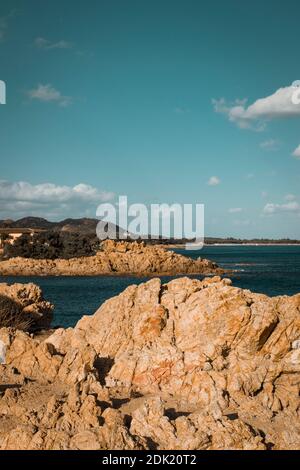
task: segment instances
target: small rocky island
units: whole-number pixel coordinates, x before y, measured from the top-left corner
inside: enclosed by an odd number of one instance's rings
[[[0,275],[17,276],[38,276],[42,275],[53,276],[85,276],[108,275],[138,275],[145,276],[166,275],[189,274],[201,274],[205,275],[214,274],[221,274],[225,272],[211,261],[201,258],[194,260],[188,257],[178,254],[159,245],[147,245],[143,242],[134,242],[106,240],[101,245],[101,249],[93,256],[84,256],[68,259],[38,259],[18,257],[0,261]]]
[[[0,449],[138,449],[234,449],[255,450],[300,449],[299,395],[300,373],[300,295],[271,298],[232,286],[230,280],[216,277],[201,280],[179,278],[163,285],[158,277],[138,286],[132,285],[119,295],[105,302],[94,315],[83,317],[74,328],[29,333],[10,327],[0,328]],[[49,325],[52,306],[44,301],[38,288],[19,284],[13,286],[2,285],[2,297],[19,305],[18,315],[24,320],[34,315],[32,324]]]

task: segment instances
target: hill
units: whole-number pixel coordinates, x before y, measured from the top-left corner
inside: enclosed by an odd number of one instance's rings
[[[96,227],[99,221],[100,220],[89,218],[81,218],[77,219],[69,218],[56,222],[52,222],[40,217],[24,217],[26,218],[19,219],[15,221],[11,220],[0,220],[0,228],[25,228],[42,229],[54,231],[63,232],[77,233],[87,235],[94,235],[96,232]],[[109,230],[115,229],[115,226],[113,224],[109,224]],[[116,232],[119,233],[119,227],[116,227]]]
[[[15,221],[10,219],[4,220],[0,220],[0,228],[27,228],[42,229],[61,232],[75,233],[85,235],[94,235],[96,232],[96,227],[99,221],[98,219],[88,218],[77,218],[79,219],[68,218],[61,221],[53,222],[46,220],[48,219],[37,217],[25,217]],[[263,238],[247,239],[243,239],[231,237],[224,238],[216,237],[205,237],[205,245],[220,244],[300,244],[300,240],[292,239],[267,239]],[[144,241],[147,243],[158,244],[184,244],[191,241],[187,239],[177,239],[171,238],[167,239],[163,237],[150,239],[152,238],[149,234],[148,239]],[[117,235],[124,233],[124,230],[113,224],[109,223],[107,231],[112,232],[116,231]]]

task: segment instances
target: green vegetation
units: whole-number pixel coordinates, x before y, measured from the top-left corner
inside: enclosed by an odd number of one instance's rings
[[[69,259],[75,257],[90,256],[94,255],[99,248],[99,241],[95,235],[85,235],[77,233],[48,231],[39,233],[33,235],[23,234],[12,244],[6,244],[4,248],[4,258],[19,257],[39,259]]]

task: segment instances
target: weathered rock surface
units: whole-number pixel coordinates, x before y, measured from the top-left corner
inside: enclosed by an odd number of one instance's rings
[[[151,276],[156,275],[197,274],[220,274],[225,272],[214,263],[205,259],[201,259],[195,260],[178,254],[161,246],[148,246],[143,243],[131,242],[115,242],[110,239],[102,243],[102,251],[99,251],[96,256],[74,258],[72,259],[43,260],[23,258],[13,258],[0,262],[0,275],[21,275],[28,276],[51,275],[81,276],[98,275],[119,275],[126,274]]]
[[[28,324],[31,329],[40,328],[48,328],[51,324],[53,313],[53,305],[49,302],[44,300],[41,289],[37,286],[31,283],[27,284],[16,283],[11,285],[4,283],[0,283],[0,326],[6,326],[7,323],[12,324],[16,318],[19,324],[23,323],[24,325]]]
[[[300,449],[300,295],[271,298],[231,286],[230,281],[215,277],[201,281],[184,278],[174,280],[163,286],[158,278],[137,286],[131,286],[118,296],[104,303],[94,316],[82,318],[74,329],[60,329],[47,338],[32,337],[22,332],[6,329],[0,330],[0,339],[6,346],[6,363],[0,368],[0,449],[291,449]]]

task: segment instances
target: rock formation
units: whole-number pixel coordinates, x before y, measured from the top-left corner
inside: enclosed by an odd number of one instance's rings
[[[145,283],[128,287],[122,294],[105,302],[93,316],[82,318],[74,329],[59,329],[46,338],[8,329],[0,329],[0,339],[6,347],[6,364],[0,365],[0,449],[271,449],[299,449],[300,445],[300,295],[271,298],[232,286],[230,280],[213,277],[202,281],[186,278],[176,279],[163,286],[158,278]]]
[[[13,324],[19,328],[23,325],[31,330],[43,328],[49,328],[52,320],[53,312],[53,305],[43,299],[41,288],[31,283],[27,284],[16,283],[16,284],[9,285],[5,283],[0,283],[0,328],[4,326],[9,326]]]
[[[205,259],[194,260],[176,253],[161,246],[148,246],[143,243],[131,242],[115,242],[110,239],[102,243],[102,250],[98,252],[96,256],[82,257],[69,259],[45,260],[22,258],[13,258],[6,260],[0,262],[0,275],[21,275],[28,276],[51,275],[67,275],[78,276],[101,275],[122,275],[126,274],[151,276],[156,275],[199,274],[220,274],[225,272],[214,263]]]

